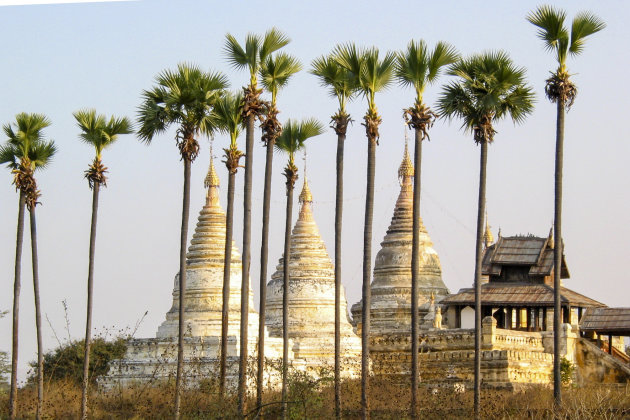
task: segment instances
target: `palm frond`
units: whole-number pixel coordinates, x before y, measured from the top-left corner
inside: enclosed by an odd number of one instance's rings
[[[347,43],[345,44],[340,44],[335,47],[332,54],[333,59],[348,72],[348,76],[351,83],[354,86],[359,90],[361,90],[361,75],[363,72],[364,63],[363,54],[363,49],[358,49],[354,43]]]
[[[568,43],[569,36],[567,31],[564,26],[564,22],[566,18],[566,12],[548,5],[544,5],[539,7],[533,12],[529,14],[526,18],[529,22],[538,27],[537,35],[544,43],[546,49],[550,51],[556,51],[558,56],[559,63],[563,63],[562,58],[566,58],[566,50]]]
[[[278,29],[274,27],[266,32],[263,38],[262,43],[260,47],[259,54],[259,60],[262,64],[271,54],[287,45],[291,41],[289,37]]]
[[[132,133],[132,129],[131,122],[125,117],[118,118],[113,116],[107,121],[105,115],[97,115],[95,109],[85,109],[76,112],[73,114],[81,131],[79,138],[84,142],[94,147],[96,151],[96,155],[100,157],[102,150],[108,147],[116,141],[119,135]]]
[[[572,55],[578,55],[583,51],[585,38],[604,29],[606,26],[603,20],[602,20],[595,15],[589,12],[581,12],[572,20],[571,37],[569,51]]]
[[[275,146],[277,150],[287,153],[291,156],[304,147],[305,141],[320,134],[324,133],[324,125],[313,117],[299,122],[294,120],[289,119],[283,126],[283,129],[281,134],[276,141]]]
[[[142,92],[143,101],[139,109],[137,122],[139,123],[138,136],[144,142],[149,143],[155,135],[162,133],[172,124],[179,125],[182,131],[197,134],[201,133],[210,135],[216,128],[212,122],[211,114],[212,108],[224,89],[228,87],[228,78],[220,72],[204,72],[196,66],[188,64],[179,64],[176,71],[165,70],[156,77],[157,86],[150,90]]]
[[[451,45],[445,42],[441,41],[436,44],[436,45],[429,59],[429,72],[426,80],[430,83],[434,83],[440,75],[443,68],[456,62],[459,60],[460,56],[459,52]]]
[[[233,144],[240,134],[244,126],[244,121],[242,117],[241,104],[243,96],[242,92],[233,93],[231,92],[225,92],[216,102],[213,111],[213,117],[216,127],[222,132],[229,135]]]
[[[502,51],[494,51],[476,55],[461,60],[451,66],[449,73],[458,77],[456,81],[447,84],[438,100],[438,109],[442,117],[449,119],[458,118],[463,121],[462,127],[467,131],[473,131],[479,127],[499,120],[508,116],[516,123],[521,123],[533,111],[534,97],[533,89],[525,83],[525,68],[515,66],[507,54]]]
[[[250,58],[245,51],[238,42],[234,36],[228,33],[226,36],[226,40],[223,49],[224,54],[228,62],[232,67],[240,70],[247,67],[250,62]]]
[[[57,148],[54,142],[52,140],[45,142],[46,141],[41,141],[34,144],[29,151],[29,158],[35,170],[44,169],[49,166],[52,161],[53,156],[57,153]]]
[[[16,170],[19,166],[19,157],[20,153],[19,149],[15,146],[11,144],[6,144],[0,147],[0,164],[7,164],[10,170]]]
[[[349,72],[336,61],[332,55],[318,57],[312,61],[310,73],[316,76],[319,80],[321,86],[328,88],[330,96],[338,99],[340,106],[340,110],[345,112],[345,103],[355,95],[357,88],[350,76]]]
[[[302,66],[298,59],[295,57],[285,53],[279,53],[275,55],[267,57],[267,59],[263,61],[259,73],[261,83],[268,91],[272,93],[272,101],[274,101],[279,90],[287,85],[290,78],[296,73],[302,70]]]

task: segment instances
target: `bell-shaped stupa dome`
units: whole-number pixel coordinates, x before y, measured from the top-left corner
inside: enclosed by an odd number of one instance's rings
[[[215,169],[212,159],[204,183],[207,190],[205,204],[200,213],[187,255],[187,271],[185,303],[186,311],[186,335],[196,337],[221,336],[222,301],[223,272],[225,249],[226,217],[219,200],[219,178]],[[239,338],[242,264],[240,254],[234,242],[232,243],[228,335]],[[173,293],[173,305],[166,315],[166,320],[158,327],[157,338],[174,337],[178,336],[179,304],[179,273],[175,278]],[[258,333],[258,314],[253,308],[253,293],[250,287],[248,327],[249,340],[255,340]]]
[[[403,157],[398,173],[401,188],[394,210],[392,220],[376,257],[371,288],[371,334],[379,334],[400,331],[410,331],[411,319],[411,270],[413,227],[413,182],[414,170],[406,142]],[[441,277],[441,264],[426,229],[420,219],[419,258],[419,296],[418,296],[420,319],[428,313],[432,293],[437,303],[449,293]],[[353,319],[360,330],[361,324],[361,301],[352,307]]]
[[[313,217],[312,208],[312,195],[305,175],[303,188],[299,198],[301,206],[298,219],[291,234],[289,293],[289,336],[294,342],[293,350],[296,358],[302,358],[308,361],[326,359],[332,367],[334,353],[335,288],[334,267]],[[267,287],[266,323],[270,336],[282,336],[282,307],[284,258],[281,258],[274,274]],[[345,292],[342,288],[341,295],[341,354],[346,358],[358,357],[361,350],[360,338],[354,332],[348,316]]]

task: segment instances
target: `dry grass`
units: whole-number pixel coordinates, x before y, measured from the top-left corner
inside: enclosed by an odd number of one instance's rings
[[[90,419],[159,419],[172,417],[173,383],[166,383],[158,386],[138,386],[93,393],[90,399]],[[630,417],[630,387],[600,387],[589,388],[566,388],[563,394],[563,409],[560,419],[613,419]],[[482,417],[489,419],[553,419],[553,396],[549,387],[533,386],[518,392],[494,390],[484,390],[482,394]],[[334,417],[334,397],[332,385],[303,379],[291,382],[289,400],[289,419],[328,419]],[[420,411],[422,419],[468,419],[472,417],[472,392],[456,393],[449,389],[440,388],[435,391],[423,388],[420,392]],[[182,403],[182,419],[226,419],[237,418],[235,396],[222,403],[218,400],[216,387],[211,383],[205,383],[198,388],[185,391]],[[373,419],[408,419],[409,386],[375,378],[371,381],[370,404]],[[81,392],[78,386],[70,382],[53,382],[46,388],[45,418],[64,419],[78,418]],[[343,418],[351,419],[360,418],[360,383],[354,380],[343,382]],[[31,387],[24,387],[19,394],[19,418],[29,419],[34,418],[36,391]],[[272,419],[280,416],[279,392],[270,392],[265,395],[264,418]],[[7,418],[8,394],[0,394],[0,418]],[[251,399],[249,418],[261,418]]]

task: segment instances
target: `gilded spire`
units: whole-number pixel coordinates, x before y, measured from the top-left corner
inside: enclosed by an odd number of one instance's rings
[[[486,221],[485,225],[485,231],[483,239],[484,239],[484,244],[486,248],[489,246],[493,243],[494,243],[494,238],[491,231],[490,226],[488,221],[487,212],[486,213],[486,218],[485,216]]]
[[[299,196],[299,202],[302,203],[312,203],[313,199],[312,194],[309,187],[307,178],[305,173],[303,188]]]
[[[207,204],[218,204],[219,200],[219,196],[218,189],[220,185],[220,181],[215,169],[214,162],[214,156],[212,152],[212,144],[210,147],[210,163],[209,167],[208,172],[205,178],[204,183],[205,188],[208,189],[206,197],[207,197]]]
[[[402,186],[406,180],[410,180],[410,178],[414,176],[414,167],[408,151],[408,141],[407,132],[405,129],[405,147],[404,152],[403,159],[399,167],[398,174],[399,180]]]

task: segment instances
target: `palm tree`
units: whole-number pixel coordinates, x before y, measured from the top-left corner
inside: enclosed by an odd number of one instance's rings
[[[131,123],[126,117],[120,118],[111,117],[108,121],[104,115],[97,115],[96,110],[79,110],[73,114],[81,131],[79,138],[84,142],[94,147],[96,153],[93,162],[85,172],[85,176],[92,191],[92,216],[90,232],[89,262],[87,288],[86,328],[83,367],[82,400],[81,405],[81,419],[87,419],[87,404],[89,380],[89,371],[93,293],[94,265],[98,206],[100,186],[106,187],[106,176],[107,168],[101,163],[102,151],[111,145],[117,140],[119,135],[132,133]]]
[[[554,346],[554,399],[557,407],[561,402],[560,347],[560,335],[555,332],[560,331],[561,315],[560,293],[561,267],[563,249],[561,223],[562,209],[562,189],[564,126],[565,110],[571,107],[577,94],[577,88],[571,80],[566,65],[566,60],[569,54],[576,56],[583,52],[585,39],[589,36],[605,28],[605,23],[596,16],[588,12],[582,12],[575,16],[572,22],[570,35],[564,24],[566,17],[566,12],[549,6],[541,6],[527,16],[528,21],[538,27],[538,36],[544,41],[545,49],[555,54],[558,66],[546,83],[545,92],[549,100],[557,105],[555,177],[554,212]]]
[[[378,144],[379,134],[378,128],[382,120],[378,113],[375,101],[375,94],[387,88],[392,82],[394,70],[395,54],[388,52],[381,60],[378,48],[358,49],[352,44],[338,45],[333,53],[337,63],[348,71],[353,86],[367,99],[368,109],[364,117],[364,122],[368,143],[367,172],[366,205],[365,209],[363,267],[362,300],[362,350],[361,373],[362,382],[361,389],[361,396],[362,418],[369,418],[368,392],[369,384],[369,339],[371,296],[370,284],[371,276],[373,203],[374,199],[375,151]]]
[[[291,77],[302,69],[300,62],[294,57],[285,53],[279,53],[274,56],[269,56],[262,64],[259,74],[262,84],[271,94],[271,101],[265,108],[265,118],[262,124],[262,139],[267,150],[265,168],[265,180],[263,196],[263,219],[261,249],[259,324],[259,332],[257,370],[257,390],[256,405],[260,407],[262,403],[264,364],[264,340],[266,297],[266,289],[268,254],[269,219],[271,185],[271,180],[273,164],[273,151],[276,140],[282,131],[282,127],[277,118],[279,112],[277,108],[277,95],[279,90],[287,85]]]
[[[411,395],[411,418],[417,418],[418,366],[418,295],[420,218],[422,144],[423,139],[429,139],[428,132],[437,116],[423,101],[423,96],[426,86],[435,82],[440,75],[443,67],[452,64],[458,60],[459,55],[453,47],[443,42],[438,42],[433,51],[429,51],[426,43],[422,40],[416,42],[412,40],[408,45],[406,50],[397,54],[395,75],[398,81],[402,86],[415,88],[416,97],[414,105],[404,110],[405,122],[415,130],[415,141],[414,164],[415,169],[413,203],[413,220],[411,298],[411,317],[412,321],[411,338],[411,350],[412,354],[411,363],[412,382]]]
[[[340,326],[341,314],[341,270],[342,262],[341,251],[342,229],[343,197],[343,176],[344,146],[348,124],[352,121],[346,110],[346,104],[356,92],[356,88],[353,84],[348,71],[339,65],[332,55],[316,58],[312,63],[310,73],[319,78],[321,85],[329,89],[329,93],[338,100],[339,108],[335,114],[331,116],[332,127],[337,135],[336,174],[335,236],[335,348],[334,375],[335,397],[335,414],[338,420],[341,416],[340,360],[341,346]]]
[[[214,115],[217,126],[221,131],[230,136],[230,147],[224,149],[226,166],[229,172],[226,223],[226,233],[224,253],[222,320],[219,380],[219,393],[222,400],[225,391],[226,379],[227,345],[231,267],[233,228],[235,178],[239,165],[240,160],[243,154],[238,148],[236,141],[242,130],[243,122],[241,111],[242,94],[227,93],[218,100],[214,108]]]
[[[276,148],[288,154],[289,158],[283,173],[286,178],[286,194],[287,198],[286,209],[285,232],[283,260],[283,346],[282,379],[282,417],[286,419],[287,411],[286,401],[287,393],[288,353],[288,345],[289,341],[288,330],[288,302],[290,275],[290,258],[293,194],[295,182],[298,178],[298,169],[294,162],[296,152],[303,148],[306,140],[323,133],[323,124],[313,118],[299,122],[290,120],[285,123],[282,133],[277,139]]]
[[[240,345],[238,389],[238,412],[242,417],[245,413],[248,330],[249,290],[249,276],[251,257],[251,203],[254,121],[261,118],[263,104],[259,97],[262,92],[257,85],[257,76],[264,61],[274,52],[287,45],[291,40],[277,29],[273,28],[262,37],[251,33],[247,35],[244,49],[230,33],[226,35],[225,53],[230,64],[237,69],[248,69],[250,76],[250,84],[243,88],[244,94],[242,109],[243,117],[246,123],[245,175],[244,188],[243,239],[241,301]]]
[[[439,113],[449,120],[456,117],[463,121],[462,128],[473,134],[474,141],[481,146],[480,161],[480,169],[475,262],[475,354],[474,377],[474,402],[475,416],[479,417],[480,385],[481,307],[481,255],[486,196],[486,169],[488,144],[492,142],[496,133],[493,127],[494,123],[508,116],[516,123],[521,123],[533,111],[534,95],[532,89],[525,84],[525,68],[516,67],[504,51],[482,53],[464,59],[451,66],[449,74],[459,78],[445,86],[438,103]]]
[[[138,122],[140,126],[138,133],[139,139],[149,144],[156,135],[163,133],[172,125],[177,125],[176,141],[184,166],[184,186],[180,247],[179,288],[179,309],[178,354],[175,396],[175,418],[179,419],[183,362],[183,343],[185,307],[186,273],[186,251],[188,228],[190,196],[190,177],[191,165],[200,150],[197,139],[200,134],[211,135],[215,129],[211,112],[217,99],[228,85],[227,77],[219,72],[207,73],[190,64],[179,64],[176,71],[165,70],[156,77],[156,86],[142,93],[143,102],[139,109]]]
[[[25,206],[29,209],[30,217],[32,256],[33,279],[36,319],[36,330],[38,350],[37,377],[38,400],[36,411],[36,418],[41,418],[43,406],[43,348],[41,330],[41,312],[39,294],[39,282],[35,209],[40,194],[34,176],[35,170],[45,168],[51,161],[56,149],[53,141],[46,141],[43,134],[43,129],[51,125],[51,121],[47,117],[41,114],[20,113],[16,117],[16,122],[12,124],[6,124],[3,128],[8,139],[5,145],[0,148],[0,164],[7,163],[14,176],[13,183],[20,192],[17,233],[14,292],[11,388],[9,406],[9,418],[14,419],[17,415],[17,369],[19,306],[19,296],[21,285],[21,259],[24,225],[24,210]]]

